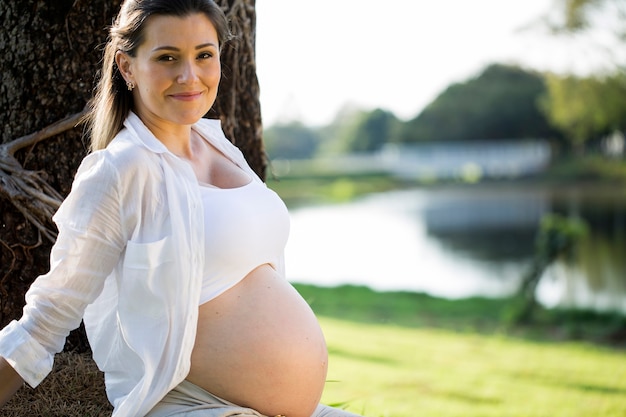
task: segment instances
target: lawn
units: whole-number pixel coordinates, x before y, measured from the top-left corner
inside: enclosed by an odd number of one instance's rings
[[[321,322],[325,332],[331,358],[329,381],[322,401],[333,404],[346,403],[348,410],[370,417],[405,417],[426,416],[449,417],[590,417],[611,417],[626,416],[626,363],[624,352],[583,342],[544,342],[527,340],[495,334],[491,335],[430,328],[416,328],[388,325],[358,323],[334,318],[322,317]]]
[[[426,416],[449,417],[611,417],[626,416],[626,361],[624,346],[610,343],[610,335],[624,330],[624,318],[587,313],[540,312],[536,324],[522,327],[504,326],[501,317],[507,306],[507,300],[472,299],[450,301],[412,293],[378,293],[362,287],[317,288],[305,285],[296,286],[317,313],[326,335],[330,356],[330,369],[323,401],[369,417],[405,417]]]

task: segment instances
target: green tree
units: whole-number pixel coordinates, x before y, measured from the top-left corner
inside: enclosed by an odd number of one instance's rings
[[[380,109],[376,109],[370,112],[362,113],[351,131],[349,131],[346,137],[345,144],[346,150],[352,152],[371,152],[380,150],[386,142],[390,142],[397,128],[399,121],[393,113]]]
[[[565,217],[561,215],[549,213],[542,217],[535,241],[534,255],[527,271],[522,277],[521,283],[506,314],[506,319],[512,324],[529,323],[534,319],[533,315],[538,303],[536,297],[537,287],[542,276],[547,268],[558,260],[571,261],[575,254],[582,239],[588,235],[588,226],[582,219]]]
[[[316,130],[306,126],[299,122],[292,122],[284,124],[279,124],[271,126],[264,131],[264,141],[266,151],[270,159],[306,159],[314,156],[319,146],[319,138]]]
[[[584,152],[586,144],[593,139],[601,137],[613,131],[626,129],[626,78],[621,73],[603,77],[593,77],[559,76],[551,73],[547,78],[548,92],[540,104],[551,123],[563,132],[571,144],[576,153],[580,154]]]
[[[324,142],[319,153],[326,154],[336,154],[356,152],[374,152],[380,150],[385,143],[397,141],[397,134],[400,124],[399,119],[391,112],[381,109],[367,111],[351,109],[345,109],[330,125],[320,130],[320,136],[324,138]]]
[[[563,132],[574,150],[578,153],[582,153],[589,142],[613,131],[626,129],[626,65],[623,54],[614,54],[615,49],[624,49],[626,40],[626,3],[622,0],[560,0],[557,4],[559,10],[547,23],[556,35],[565,34],[575,34],[580,37],[588,35],[592,32],[601,30],[606,36],[599,38],[607,40],[605,44],[598,43],[596,50],[607,50],[607,63],[601,74],[584,77],[572,75],[561,75],[551,74],[547,76],[548,93],[542,101],[542,108],[552,124]]]
[[[538,100],[547,91],[543,75],[514,66],[494,64],[486,68],[479,76],[465,82],[451,85],[430,104],[415,118],[406,123],[400,137],[401,142],[413,142],[429,140],[445,140],[449,141],[464,140],[530,138],[547,138],[558,136],[558,132],[551,128],[538,106]]]
[[[625,39],[626,33],[626,27],[622,24],[626,19],[626,3],[622,0],[558,0],[554,5],[559,9],[548,22],[549,27],[556,33],[578,33],[590,30],[599,25],[598,16],[603,13],[608,14],[615,19],[612,29],[613,35],[618,38]],[[602,23],[606,24],[606,19]]]
[[[347,105],[339,111],[332,122],[327,125],[317,129],[320,139],[320,145],[316,156],[336,155],[349,152],[351,137],[362,117],[363,110]]]
[[[586,145],[591,141],[613,131],[625,129],[626,109],[626,63],[623,56],[614,54],[615,44],[624,48],[626,39],[626,3],[622,0],[559,0],[557,4],[558,10],[547,23],[556,35],[562,34],[584,36],[592,32],[601,30],[605,35],[600,39],[608,39],[606,44],[598,44],[596,50],[607,50],[607,65],[602,74],[585,77],[576,76],[571,74],[562,76],[551,74],[547,79],[548,93],[542,101],[542,108],[552,124],[562,131],[574,150],[578,153],[584,152]]]

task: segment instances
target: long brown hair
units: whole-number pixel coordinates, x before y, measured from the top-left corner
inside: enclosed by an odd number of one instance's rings
[[[227,19],[220,7],[212,0],[125,0],[113,24],[110,28],[107,42],[104,48],[102,67],[99,74],[99,78],[85,120],[87,124],[87,133],[91,135],[90,146],[90,151],[104,149],[121,129],[126,118],[134,106],[132,93],[127,89],[125,81],[120,72],[115,61],[116,51],[122,51],[134,57],[137,49],[141,44],[143,40],[145,22],[150,16],[159,15],[183,17],[197,13],[204,13],[213,24],[217,32],[220,49],[232,38]]]

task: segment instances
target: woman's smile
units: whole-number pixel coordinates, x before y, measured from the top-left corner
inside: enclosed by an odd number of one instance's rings
[[[198,92],[184,92],[172,94],[170,94],[170,97],[177,100],[184,101],[194,101],[201,98],[203,94],[204,93],[200,91]]]

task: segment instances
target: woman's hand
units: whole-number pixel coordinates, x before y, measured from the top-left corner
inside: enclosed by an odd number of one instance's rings
[[[7,403],[11,398],[24,383],[23,379],[19,375],[9,364],[4,358],[0,357],[0,407]]]

